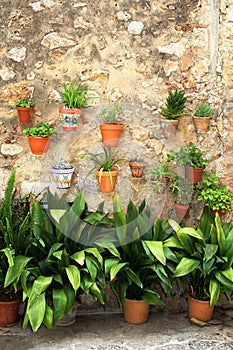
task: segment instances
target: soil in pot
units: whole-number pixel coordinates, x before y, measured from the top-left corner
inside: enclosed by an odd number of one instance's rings
[[[123,308],[124,314],[124,318],[127,323],[138,325],[147,322],[149,315],[149,311],[150,305],[142,300],[133,300],[125,298]]]
[[[189,319],[195,318],[196,319],[205,322],[211,320],[213,313],[214,307],[210,307],[210,302],[208,301],[198,300],[188,295],[188,313]]]

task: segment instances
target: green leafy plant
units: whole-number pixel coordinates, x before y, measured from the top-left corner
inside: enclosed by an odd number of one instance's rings
[[[102,119],[104,123],[109,124],[116,124],[119,122],[119,118],[121,111],[122,113],[123,107],[122,105],[118,103],[114,103],[114,105],[109,107],[105,106],[102,108],[101,115],[101,119]]]
[[[87,98],[88,89],[87,85],[83,84],[82,82],[78,82],[77,79],[73,79],[70,83],[64,83],[60,85],[63,87],[63,91],[61,92],[62,100],[65,105],[66,108],[81,108],[86,107],[86,103],[89,98],[88,96]]]
[[[0,206],[0,301],[10,301],[18,298],[21,294],[21,285],[20,278],[23,273],[24,269],[29,262],[30,258],[26,256],[32,243],[30,213],[30,195],[26,195],[23,197],[14,197],[15,190],[14,186],[17,168],[14,168],[8,180],[3,201]]]
[[[177,236],[166,239],[165,246],[170,247],[177,256],[179,261],[174,273],[174,277],[183,282],[185,288],[190,295],[197,299],[204,300],[210,300],[210,305],[214,306],[217,302],[221,293],[225,293],[228,299],[231,299],[233,287],[233,271],[232,267],[233,259],[233,227],[231,222],[226,224],[222,223],[218,215],[214,216],[207,207],[204,211],[197,229],[190,227],[182,227],[176,222],[170,219],[169,222]]]
[[[159,219],[152,225],[150,221],[150,215],[145,205],[145,201],[137,208],[131,201],[129,204],[125,213],[119,202],[119,197],[115,196],[113,201],[114,209],[113,226],[117,235],[116,242],[117,250],[111,251],[105,254],[105,272],[109,281],[110,285],[118,300],[120,305],[123,305],[126,297],[130,299],[143,300],[150,304],[163,305],[159,293],[154,290],[154,288],[160,286],[166,294],[170,294],[172,283],[172,275],[174,271],[172,263],[167,261],[171,258],[176,258],[169,249],[164,249],[163,242],[171,233],[165,229],[165,225]]]
[[[197,168],[202,168],[206,167],[209,163],[209,161],[204,158],[203,153],[197,146],[192,143],[194,142],[190,142],[188,146],[189,147],[181,147],[179,151],[178,152],[174,151],[170,151],[167,156],[170,161],[174,160],[177,165],[183,165],[192,167]]]
[[[174,176],[175,172],[175,171],[171,163],[172,162],[162,160],[159,164],[154,164],[156,165],[151,164],[148,171],[147,176],[151,179],[167,178],[171,178]]]
[[[213,111],[211,107],[207,104],[200,104],[195,111],[194,116],[199,117],[209,117],[213,115]]]
[[[177,203],[183,205],[188,205],[191,203],[193,195],[194,188],[192,184],[188,179],[175,176],[177,177],[173,178],[169,186],[169,189],[172,193],[175,198]]]
[[[165,105],[161,107],[160,113],[165,119],[172,120],[179,120],[184,116],[186,115],[185,109],[186,105],[186,101],[187,99],[184,92],[176,90],[175,91],[169,90]]]
[[[55,132],[55,128],[53,128],[50,124],[46,123],[47,124],[40,123],[36,125],[38,126],[33,127],[29,127],[29,128],[23,130],[22,133],[23,135],[27,136],[31,136],[47,138],[51,137]]]
[[[210,173],[205,171],[204,174],[202,181],[202,188],[200,193],[197,198],[197,200],[202,201],[203,201],[205,205],[215,211],[221,211],[222,213],[226,212],[230,212],[233,211],[233,193],[227,190],[227,189],[226,185],[220,185],[217,177],[214,173]]]
[[[29,100],[25,100],[21,99],[16,101],[16,106],[26,108],[31,108],[33,106],[33,102]]]

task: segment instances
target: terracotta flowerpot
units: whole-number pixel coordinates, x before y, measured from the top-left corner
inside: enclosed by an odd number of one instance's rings
[[[190,319],[194,318],[204,322],[211,320],[213,313],[214,307],[210,307],[210,302],[208,301],[204,301],[195,299],[188,295],[188,313],[189,319]]]
[[[46,153],[49,147],[51,139],[50,138],[38,137],[32,136],[28,136],[29,144],[32,154],[39,155]]]
[[[198,168],[186,166],[185,169],[185,176],[191,183],[195,184],[199,182],[201,182],[204,169],[205,168]]]
[[[170,178],[166,177],[162,177],[164,178],[157,178],[157,180],[163,184],[168,184],[170,182]]]
[[[56,183],[56,187],[59,189],[66,189],[70,187],[73,173],[74,172],[74,168],[67,168],[61,169],[54,167],[52,167],[51,171],[52,171],[54,178],[54,179]]]
[[[136,178],[141,178],[143,176],[144,168],[146,167],[147,163],[143,162],[138,162],[130,161],[129,164],[131,171],[132,176]]]
[[[178,129],[178,125],[179,121],[177,120],[171,120],[163,118],[161,118],[161,125],[162,131],[165,137],[169,137],[175,135],[177,133]]]
[[[132,300],[125,298],[124,301],[123,309],[124,313],[124,320],[128,323],[137,325],[138,324],[142,324],[146,322],[147,322],[149,315],[149,311],[150,305],[142,300]]]
[[[21,300],[19,299],[16,300],[8,302],[0,302],[0,327],[10,326],[18,321],[18,313]]]
[[[212,117],[199,117],[193,116],[193,120],[196,131],[196,132],[200,133],[204,133],[208,131],[209,123],[209,122],[211,118]]]
[[[82,109],[78,108],[59,108],[59,114],[61,119],[62,125],[63,130],[70,131],[75,131],[77,128],[80,117],[82,113]]]
[[[120,124],[101,124],[100,127],[100,129],[102,137],[103,142],[105,147],[116,147],[118,146],[120,137],[123,130],[124,126]]]
[[[111,179],[108,171],[102,172],[101,177],[99,171],[96,172],[96,176],[100,187],[100,191],[105,193],[112,192],[114,191],[118,175],[119,175],[119,171],[115,166],[111,171],[112,177],[112,181]]]
[[[186,218],[190,207],[189,203],[188,205],[184,205],[177,203],[175,203],[175,205],[176,217],[180,220],[182,220]]]
[[[20,124],[27,124],[29,123],[31,118],[31,114],[34,109],[34,106],[32,106],[29,108],[22,107],[18,106],[16,106],[17,111],[18,113]]]

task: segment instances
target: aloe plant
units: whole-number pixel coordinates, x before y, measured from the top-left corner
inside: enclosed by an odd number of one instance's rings
[[[162,106],[160,112],[162,116],[166,119],[171,120],[179,120],[184,116],[186,115],[185,109],[186,105],[186,101],[187,99],[184,92],[176,90],[175,91],[169,90],[168,95],[166,99],[165,106]]]

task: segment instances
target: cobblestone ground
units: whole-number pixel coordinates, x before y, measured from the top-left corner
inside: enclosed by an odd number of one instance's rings
[[[33,333],[29,327],[22,331],[20,322],[13,326],[8,328],[0,328],[0,349],[3,350],[133,350],[138,349],[149,350],[202,350],[206,349],[217,350],[233,350],[233,311],[223,312],[219,311],[215,311],[213,320],[207,325],[200,327],[190,323],[185,313],[170,313],[165,312],[161,313],[151,312],[148,323],[141,325],[130,325],[124,322],[122,314],[116,313],[78,315],[76,321],[72,326],[66,327],[55,327],[50,331],[42,326],[37,333]]]

